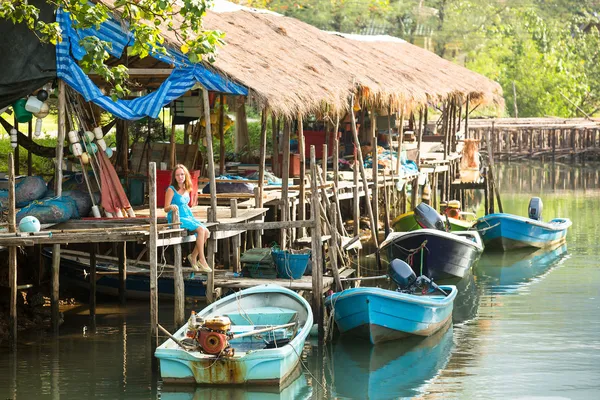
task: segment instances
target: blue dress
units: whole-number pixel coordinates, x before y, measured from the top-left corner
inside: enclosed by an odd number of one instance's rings
[[[171,204],[178,206],[179,212],[180,217],[181,227],[190,231],[196,231],[200,227],[206,227],[196,219],[193,214],[190,207],[188,206],[189,200],[190,202],[189,192],[185,192],[183,195],[179,194],[173,186],[168,186],[174,193]],[[172,222],[172,211],[168,211],[167,215],[168,224]]]

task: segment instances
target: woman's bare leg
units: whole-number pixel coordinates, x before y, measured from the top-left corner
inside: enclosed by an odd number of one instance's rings
[[[202,227],[201,227],[197,229],[198,235],[196,243],[196,247],[198,250],[199,256],[199,260],[201,264],[208,266],[208,263],[205,257],[204,244],[205,246],[206,241],[208,238],[210,233],[209,232],[206,228]]]

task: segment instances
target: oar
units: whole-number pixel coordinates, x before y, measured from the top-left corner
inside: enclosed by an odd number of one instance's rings
[[[291,323],[259,329],[253,331],[236,334],[231,337],[231,339],[235,339],[253,335],[256,334],[271,331],[278,329],[280,329],[287,328],[292,326],[297,325],[297,322],[293,322]]]

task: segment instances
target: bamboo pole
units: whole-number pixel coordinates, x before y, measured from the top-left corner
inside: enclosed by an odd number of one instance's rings
[[[360,144],[356,127],[356,121],[353,110],[354,104],[354,94],[352,94],[350,98],[350,113],[351,117],[353,138],[357,153],[358,161],[362,179],[363,187],[365,193],[367,208],[368,213],[371,225],[372,234],[374,239],[375,246],[378,247],[379,243],[376,235],[375,224],[376,223],[370,201],[368,201],[368,183],[363,161],[362,154],[360,150]]]
[[[278,140],[278,123],[275,114],[272,114],[271,118],[272,132],[272,171],[275,176],[279,175],[278,170],[279,157]]]
[[[117,244],[119,272],[119,302],[122,306],[126,305],[126,287],[127,271],[126,242],[121,243]]]
[[[96,310],[96,297],[97,287],[96,283],[97,273],[97,260],[96,256],[98,247],[97,248],[97,243],[92,243],[89,247],[90,278],[89,309],[89,314],[91,321],[92,326],[95,326]]]
[[[11,349],[16,351],[18,318],[17,309],[17,246],[9,246],[9,273],[10,301],[9,334]],[[12,233],[16,232],[16,225],[15,176],[14,157],[12,153],[8,154],[8,175],[9,179],[8,202],[8,230]]]
[[[56,149],[56,158],[54,187],[56,196],[59,197],[62,195],[62,171],[63,151],[66,129],[66,91],[64,80],[59,80],[58,93],[58,133]],[[60,244],[53,245],[52,280],[52,294],[51,298],[52,320],[52,324],[54,333],[58,333],[60,321],[59,300],[59,281],[60,259]]]
[[[182,248],[181,244],[174,244],[174,267],[173,271],[174,291],[174,328],[177,329],[184,325],[185,321],[185,288],[182,267]],[[180,218],[179,211],[177,211],[172,213],[172,221],[176,223],[180,222]]]
[[[379,228],[378,224],[379,224],[380,213],[379,212],[379,192],[378,177],[379,173],[378,168],[378,150],[377,152],[378,141],[376,129],[376,120],[375,111],[374,107],[371,107],[371,131],[372,153],[372,177],[373,185],[372,194],[373,212],[375,220],[374,233],[378,239]]]
[[[217,208],[216,183],[214,161],[213,141],[212,136],[211,127],[209,122],[210,118],[210,105],[208,93],[208,88],[203,88],[203,101],[205,120],[207,121],[206,126],[207,155],[209,179],[210,191],[210,212],[208,212],[208,223],[216,222]],[[207,261],[210,267],[213,271],[207,274],[206,296],[208,302],[212,302],[214,298],[214,253],[216,248],[215,239],[209,238],[207,245]]]
[[[465,107],[465,117],[464,121],[465,131],[465,137],[468,138],[470,137],[469,132],[469,109],[470,95],[467,95]]]
[[[337,257],[339,249],[338,232],[335,226],[332,226],[331,232],[331,236],[329,246],[330,252],[329,250],[330,263],[336,285],[337,291],[342,291],[343,287],[341,282],[340,277],[338,266],[338,261]],[[333,221],[337,220],[337,212],[335,204],[331,204],[329,210],[331,217]]]
[[[300,163],[300,176],[299,203],[300,203],[299,218],[301,220],[306,220],[306,188],[305,184],[306,168],[305,145],[302,115],[299,112],[298,117],[298,144]],[[306,231],[301,228],[299,234],[300,238],[306,236]]]
[[[148,242],[148,246],[150,270],[150,312],[151,348],[152,352],[158,345],[158,333],[157,329],[158,321],[158,306],[157,265],[158,261],[157,246],[157,218],[156,213],[157,209],[156,176],[156,162],[150,162],[148,179],[149,183],[149,209],[150,229]]]
[[[224,96],[221,92],[220,96],[219,119],[219,128],[220,150],[220,158],[219,162],[220,168],[220,174],[225,174],[225,153],[224,130]]]
[[[261,116],[261,134],[260,151],[259,174],[258,184],[259,192],[259,200],[258,207],[261,208],[263,207],[264,181],[265,171],[266,147],[267,121],[267,108],[263,108]]]
[[[284,134],[282,142],[284,146],[283,153],[282,176],[282,221],[290,221],[289,198],[289,173],[290,151],[290,139],[291,121],[287,119],[284,122]],[[281,229],[281,241],[280,245],[281,249],[287,249],[287,242],[288,234],[287,229]]]
[[[398,141],[397,156],[397,160],[396,171],[399,175],[401,167],[401,157],[403,142],[403,136],[404,114],[404,109],[402,108],[400,112],[400,121],[398,127]]]
[[[319,190],[311,190],[311,217],[313,225],[311,229],[312,265],[312,299],[314,320],[319,325],[319,339],[323,338],[324,331],[323,320],[323,314],[322,310],[323,306],[322,299],[323,295],[322,256],[322,252],[321,235],[319,211],[320,207]],[[315,151],[314,145],[310,147],[311,188],[317,188],[317,173]]]

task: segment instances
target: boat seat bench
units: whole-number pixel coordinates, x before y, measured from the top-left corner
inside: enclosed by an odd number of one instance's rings
[[[297,315],[297,311],[295,310],[279,307],[257,307],[246,311],[241,309],[240,312],[225,313],[225,316],[229,317],[233,325],[280,325],[294,321]]]

